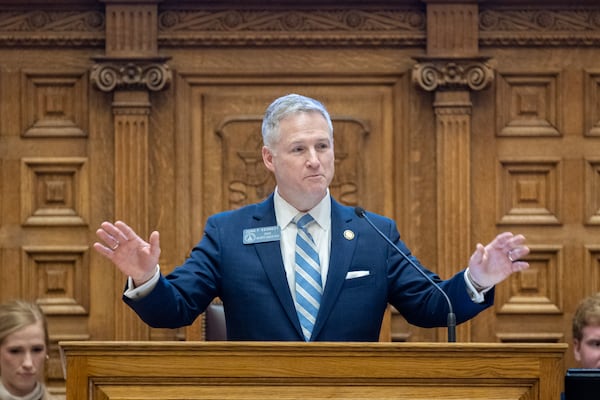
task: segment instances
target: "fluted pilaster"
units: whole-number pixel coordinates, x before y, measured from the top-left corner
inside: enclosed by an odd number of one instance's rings
[[[493,71],[486,58],[478,55],[478,5],[476,0],[464,0],[460,2],[449,0],[423,0],[427,5],[427,56],[416,58],[417,63],[413,68],[413,82],[423,90],[434,92],[434,108],[436,133],[437,240],[438,256],[436,272],[444,277],[450,277],[465,267],[473,250],[471,239],[471,176],[470,172],[471,158],[471,114],[472,108],[470,92],[483,90],[489,86],[493,79]],[[466,323],[457,329],[457,341],[470,341],[470,324]]]
[[[149,234],[149,158],[148,147],[150,131],[149,122],[151,107],[150,93],[165,89],[171,82],[171,72],[166,62],[168,57],[161,57],[157,54],[158,44],[158,36],[157,5],[161,0],[102,0],[106,5],[106,35],[105,54],[94,58],[95,64],[92,68],[90,75],[91,82],[96,89],[113,94],[113,122],[115,154],[114,167],[115,180],[114,184],[115,220],[123,220],[133,228],[143,238],[147,239]],[[132,312],[119,299],[115,299],[115,340],[146,340],[151,338],[150,329]],[[121,290],[124,284],[124,277],[118,272],[115,276],[115,287]]]

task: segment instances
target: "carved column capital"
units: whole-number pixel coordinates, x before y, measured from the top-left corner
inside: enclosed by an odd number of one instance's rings
[[[488,87],[493,80],[494,72],[487,57],[451,58],[439,58],[423,57],[421,58],[415,58],[418,62],[413,66],[412,77],[413,81],[421,88],[427,91],[444,90],[468,90],[479,91]]]
[[[99,57],[94,60],[98,62],[92,67],[90,78],[93,85],[100,90],[106,92],[111,92],[116,89],[133,90],[141,90],[160,91],[166,88],[170,83],[172,78],[172,74],[169,67],[165,62],[168,58],[129,59]]]

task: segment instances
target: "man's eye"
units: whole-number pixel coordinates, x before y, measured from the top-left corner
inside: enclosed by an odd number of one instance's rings
[[[43,346],[40,346],[32,348],[32,352],[36,353],[40,353],[44,351],[45,351],[45,347]]]
[[[11,348],[10,350],[9,348],[9,353],[14,355],[19,354],[22,352],[22,349],[16,348]]]

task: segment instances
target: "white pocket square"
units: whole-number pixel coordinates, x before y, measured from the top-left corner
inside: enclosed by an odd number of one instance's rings
[[[366,270],[359,270],[355,271],[349,271],[346,276],[345,278],[346,280],[351,279],[367,276],[370,274],[370,271]]]

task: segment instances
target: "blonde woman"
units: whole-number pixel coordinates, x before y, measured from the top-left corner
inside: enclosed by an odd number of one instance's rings
[[[28,302],[15,300],[0,305],[0,400],[47,400],[51,398],[44,384],[45,362],[48,356],[48,337],[46,320],[39,306]]]

